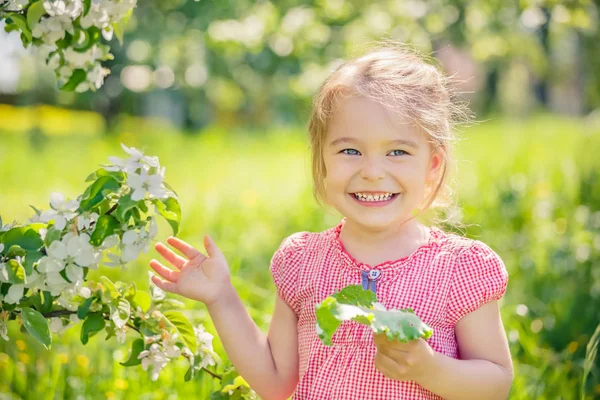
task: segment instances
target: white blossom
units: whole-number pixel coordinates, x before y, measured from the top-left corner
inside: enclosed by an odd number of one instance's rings
[[[177,334],[171,334],[167,332],[163,336],[162,344],[165,351],[166,356],[170,358],[177,358],[181,356],[181,351],[177,345],[176,346],[177,340]]]
[[[89,212],[85,212],[77,217],[77,227],[79,231],[80,231],[84,229],[89,229],[92,223],[97,221],[100,215],[94,212],[90,213]]]
[[[120,344],[124,344],[126,340],[126,334],[128,330],[128,329],[127,325],[124,326],[116,329],[115,332],[117,340]]]
[[[71,284],[69,284],[66,288],[62,290],[61,295],[57,300],[60,305],[64,308],[71,311],[76,311],[80,303],[80,299],[76,299],[79,297],[86,299],[90,297],[91,293],[90,289],[83,286],[83,280],[79,280]]]
[[[101,246],[102,249],[109,249],[118,245],[119,243],[119,236],[118,234],[114,234],[105,238]]]
[[[150,294],[153,301],[163,300],[166,296],[166,292],[161,289],[157,286],[156,286],[152,280],[153,274],[151,271],[148,271],[149,280],[150,284]]]
[[[110,73],[110,70],[102,67],[99,63],[96,63],[91,69],[87,71],[86,80],[80,83],[76,88],[76,92],[81,93],[90,90],[94,91],[102,86],[104,82],[104,78]]]
[[[32,288],[32,289],[43,283],[43,275],[38,273],[37,271],[33,270],[31,274],[26,276],[25,279],[25,285],[24,283],[25,288]]]
[[[165,197],[166,193],[165,189],[162,187],[163,177],[161,174],[154,174],[150,175],[146,170],[142,170],[140,174],[130,173],[127,178],[127,183],[133,191],[131,196],[132,200],[137,201],[143,199],[147,192],[152,196],[156,198],[161,198]]]
[[[51,194],[50,202],[51,210],[44,211],[40,216],[40,220],[46,223],[54,219],[54,225],[57,229],[62,231],[66,225],[67,220],[70,220],[77,216],[77,210],[79,206],[79,200],[73,200],[67,201],[61,193],[55,192]]]
[[[50,291],[53,296],[57,296],[60,294],[72,284],[68,282],[63,278],[59,272],[49,272],[44,275],[44,287],[41,289],[45,290]]]
[[[66,328],[63,324],[63,322],[61,318],[57,317],[53,317],[50,321],[49,328],[52,333],[60,333]]]
[[[8,4],[5,9],[7,11],[21,11],[29,2],[29,0],[8,0]]]
[[[151,379],[154,381],[157,380],[160,372],[168,362],[169,359],[161,348],[159,344],[154,343],[150,346],[149,350],[144,350],[138,355],[138,359],[141,359],[142,367],[144,370],[148,370],[148,367],[152,367]]]
[[[7,282],[9,281],[8,274],[5,263],[0,263],[0,282]]]
[[[81,267],[91,267],[96,266],[98,259],[98,253],[89,242],[89,235],[83,234],[77,236],[70,232],[61,239],[53,241],[47,249],[47,256],[42,257],[38,264],[38,271],[44,273],[50,273],[59,272],[67,267],[67,276],[73,281],[83,279],[83,271]]]
[[[83,4],[81,0],[44,0],[43,5],[47,13],[51,16],[65,16],[73,20],[77,18],[81,14],[83,10]]]
[[[65,36],[65,32],[74,33],[73,20],[65,15],[60,15],[56,16],[52,16],[46,19],[39,21],[32,31],[32,37],[41,38],[47,45],[54,45],[59,40],[63,39]]]
[[[147,170],[151,167],[160,168],[158,157],[146,156],[139,150],[132,147],[130,148],[121,143],[121,146],[125,152],[129,154],[131,157],[125,160],[118,157],[110,156],[109,159],[113,165],[106,166],[105,169],[112,171],[122,171],[128,173],[135,173],[138,169]]]
[[[214,352],[212,341],[214,337],[213,335],[205,331],[204,325],[198,325],[194,330],[198,346],[197,351],[197,355],[202,357],[201,361],[196,367],[200,369],[209,366],[213,366],[217,364],[220,360],[219,356]]]
[[[194,331],[198,346],[200,346],[208,348],[213,351],[213,345],[212,343],[214,336],[208,332],[206,332],[205,328],[203,325],[199,325],[195,327],[194,326]]]
[[[1,317],[0,315],[0,337],[5,340],[8,341],[9,339],[8,335],[7,318],[8,315],[6,313],[6,317]]]
[[[14,284],[8,289],[8,293],[4,296],[3,302],[10,304],[14,304],[18,303],[23,296],[24,291],[25,287],[24,284]]]

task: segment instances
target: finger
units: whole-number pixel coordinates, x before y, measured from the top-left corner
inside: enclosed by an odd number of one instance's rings
[[[186,259],[178,255],[166,246],[160,242],[155,245],[155,249],[171,264],[180,270],[187,261]]]
[[[169,244],[178,250],[189,259],[194,258],[201,253],[192,246],[186,242],[178,238],[174,237],[170,237],[166,240]]]
[[[204,240],[204,244],[208,254],[211,258],[216,256],[217,257],[224,257],[223,253],[220,250],[214,241],[207,235],[205,235]]]
[[[178,293],[177,289],[177,285],[175,283],[162,280],[156,276],[152,276],[152,282],[158,287],[163,290],[173,293]]]
[[[150,261],[150,265],[154,271],[155,271],[162,277],[171,282],[177,282],[179,278],[180,272],[172,270],[163,265],[158,261],[154,259]]]
[[[378,350],[374,358],[374,363],[377,369],[384,375],[390,378],[394,378],[393,373],[394,361],[379,351]]]

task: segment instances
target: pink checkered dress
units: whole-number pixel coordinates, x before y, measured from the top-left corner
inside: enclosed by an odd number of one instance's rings
[[[484,243],[432,228],[429,242],[419,248],[411,255],[398,260],[385,262],[372,267],[357,261],[345,250],[338,236],[345,221],[345,217],[337,226],[319,233],[305,232],[295,233],[284,240],[272,259],[270,268],[278,293],[298,316],[299,365],[299,382],[292,399],[300,400],[442,399],[413,381],[393,380],[380,373],[374,366],[375,347],[371,328],[355,322],[343,322],[333,337],[333,346],[329,347],[322,344],[316,333],[315,305],[326,297],[348,285],[361,284],[361,271],[380,271],[376,290],[379,301],[388,309],[412,308],[418,316],[435,331],[428,342],[434,350],[453,358],[459,358],[454,326],[462,317],[490,301],[500,299],[506,291],[508,275],[501,258]]]

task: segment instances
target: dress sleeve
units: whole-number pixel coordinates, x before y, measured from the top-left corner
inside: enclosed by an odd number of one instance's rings
[[[298,232],[284,239],[278,249],[274,254],[271,260],[270,269],[278,295],[299,315],[299,303],[297,300],[297,295],[299,276],[300,271],[302,267],[302,261],[307,239],[309,232]]]
[[[502,259],[491,248],[481,241],[474,241],[474,243],[459,254],[457,258],[450,294],[448,313],[449,319],[453,326],[466,315],[476,310],[489,302],[500,299],[506,291],[508,280],[508,274]]]

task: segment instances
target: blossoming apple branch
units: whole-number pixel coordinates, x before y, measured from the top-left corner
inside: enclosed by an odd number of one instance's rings
[[[239,378],[233,370],[221,376],[207,368],[221,362],[212,345],[213,336],[200,325],[194,326],[177,308],[181,303],[165,297],[165,293],[152,284],[149,293],[138,290],[134,283],[114,282],[102,275],[97,283],[86,279],[89,270],[100,266],[123,267],[137,259],[142,251],[148,252],[151,240],[157,235],[156,215],[165,218],[176,235],[179,228],[181,213],[176,193],[164,180],[165,168],[160,166],[158,158],[146,156],[138,150],[121,145],[129,155],[128,159],[110,158],[111,164],[102,167],[86,178],[90,184],[82,195],[71,201],[58,193],[51,194],[49,210],[40,211],[34,207],[35,215],[25,224],[0,225],[0,337],[8,341],[8,323],[14,320],[23,325],[27,332],[49,350],[52,342],[51,332],[59,333],[82,320],[80,339],[84,345],[95,334],[105,330],[108,338],[115,337],[119,343],[125,343],[129,329],[135,331],[142,337],[132,341],[130,358],[120,364],[127,366],[142,365],[154,381],[169,361],[183,357],[191,364],[184,380],[190,380],[202,370],[220,380],[227,393],[234,393],[231,384]],[[251,393],[246,384],[245,391]]]
[[[114,35],[122,43],[124,25],[131,15],[138,0],[0,0],[0,20],[6,20],[5,30],[19,32],[24,47],[32,46],[45,57],[47,64],[55,71],[61,90],[83,92],[90,90],[94,91],[102,86],[105,78],[110,71],[102,66],[100,62],[113,59],[109,46],[100,41],[111,41]]]

